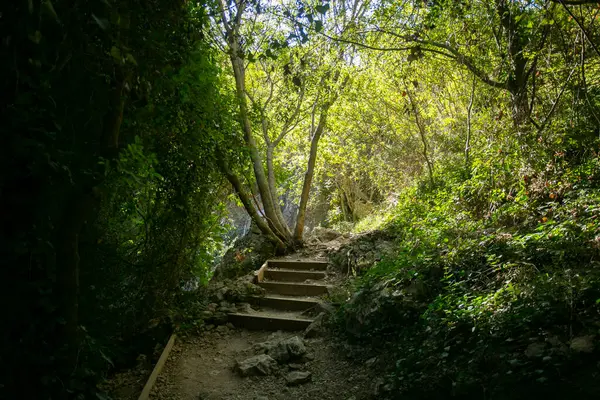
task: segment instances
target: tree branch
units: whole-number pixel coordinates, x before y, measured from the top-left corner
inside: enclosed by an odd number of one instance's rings
[[[297,124],[297,121],[294,125],[293,122],[298,118],[301,108],[305,91],[305,87],[306,86],[302,85],[300,94],[298,100],[297,105],[292,115],[284,124],[282,130],[279,135],[274,142],[274,146],[277,146],[281,141]]]
[[[578,4],[576,3],[575,3],[563,0],[555,0],[560,3],[567,12],[576,23],[579,27],[590,44],[597,54],[600,56],[600,51],[596,45],[591,39],[581,23],[580,22],[566,5],[567,4]],[[595,2],[579,3],[580,4],[600,4],[600,0]]]
[[[560,3],[564,5],[584,5],[588,4],[592,5],[595,4],[600,4],[600,1],[596,0],[550,0],[551,2]]]
[[[540,132],[544,129],[546,125],[549,121],[557,106],[559,101],[563,94],[573,74],[577,68],[577,65],[570,73],[566,80],[551,109],[546,117],[538,129]]]

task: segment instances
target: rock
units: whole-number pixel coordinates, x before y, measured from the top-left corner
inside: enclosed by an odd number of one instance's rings
[[[544,343],[538,342],[534,342],[529,345],[525,351],[525,355],[530,358],[540,357],[543,353],[546,346],[546,344]]]
[[[253,399],[256,400],[269,400],[268,397],[264,396],[257,396]]]
[[[216,328],[216,332],[220,333],[221,334],[225,334],[229,332],[229,328],[225,325],[221,325]]]
[[[238,309],[240,312],[248,314],[253,314],[257,312],[251,307],[252,306],[248,303],[242,303],[238,305]]]
[[[336,312],[336,308],[330,303],[324,302],[319,302],[317,305],[318,310],[320,310],[320,312],[327,314],[333,314]]]
[[[270,356],[278,362],[281,363],[287,362],[291,358],[287,347],[283,341],[276,343],[273,347],[268,348],[267,353]]]
[[[230,322],[225,325],[225,326],[231,330],[235,329],[235,326],[231,323]]]
[[[204,320],[212,318],[214,314],[213,311],[207,310],[203,311],[202,310],[201,316]]]
[[[315,358],[314,354],[310,353],[303,355],[303,360],[309,361],[313,361]]]
[[[289,386],[293,386],[298,385],[309,382],[311,380],[312,374],[309,372],[298,371],[294,371],[289,373],[286,377],[286,381]]]
[[[315,319],[304,331],[304,338],[314,338],[322,335],[325,331],[324,327],[324,323],[325,313],[321,312]]]
[[[336,239],[340,237],[341,233],[338,232],[331,229],[320,227],[315,227],[311,233],[312,237],[316,238],[322,242],[328,242]]]
[[[304,366],[303,364],[291,363],[287,366],[292,370],[301,370],[305,367]]]
[[[228,321],[228,317],[226,313],[222,312],[218,312],[214,314],[213,318],[215,323],[220,324],[224,324]]]
[[[219,307],[223,309],[229,309],[231,304],[226,301],[222,301],[219,303]]]
[[[306,349],[304,344],[302,340],[297,336],[288,339],[284,341],[289,353],[290,357],[294,358],[298,358],[306,354]]]
[[[268,342],[256,345],[257,351],[263,351],[274,359],[280,363],[284,363],[292,359],[296,359],[302,357],[306,352],[306,348],[303,342],[298,336],[296,336],[274,343],[270,343]]]
[[[273,358],[265,354],[261,354],[237,363],[236,369],[241,376],[245,377],[245,376],[268,375],[275,372],[278,367],[277,362]]]
[[[571,340],[570,346],[571,350],[580,353],[592,353],[594,350],[594,341],[595,335],[589,335],[577,337]]]

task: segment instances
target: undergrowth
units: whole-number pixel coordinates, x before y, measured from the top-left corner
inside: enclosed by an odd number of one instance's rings
[[[570,165],[559,155],[552,158],[542,173],[509,177],[495,187],[475,171],[471,177],[458,176],[432,188],[418,185],[403,194],[392,221],[387,227],[397,234],[396,255],[374,265],[355,282],[355,294],[338,313],[337,322],[350,339],[374,345],[389,362],[390,398],[444,398],[450,396],[480,398],[521,398],[534,396],[589,398],[600,395],[597,335],[600,331],[600,215],[599,163],[597,155],[578,165]]]

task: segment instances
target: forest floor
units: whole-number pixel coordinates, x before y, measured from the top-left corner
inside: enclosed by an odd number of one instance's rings
[[[189,337],[178,341],[151,394],[151,399],[170,400],[249,400],[326,399],[356,400],[372,398],[375,377],[365,364],[363,355],[359,349],[352,348],[328,337],[304,340],[308,354],[304,363],[282,365],[277,373],[265,376],[240,377],[234,370],[237,361],[243,360],[255,354],[256,346],[264,342],[283,339],[301,334],[286,332],[249,331],[221,326],[199,337]],[[288,386],[285,377],[288,372],[295,369],[312,372],[312,381],[296,386]]]
[[[324,336],[312,339],[304,339],[307,355],[303,362],[283,364],[276,373],[266,376],[241,377],[235,370],[236,363],[259,353],[256,349],[261,343],[281,341],[294,336],[302,337],[302,332],[291,332],[251,331],[236,328],[230,324],[217,327],[199,337],[192,336],[180,340],[174,348],[168,361],[151,394],[151,399],[170,400],[298,400],[306,399],[337,400],[359,400],[372,398],[379,382],[377,378],[365,363],[368,356],[361,348],[351,346],[332,336]],[[328,246],[324,246],[320,241],[312,243],[295,256],[314,259],[325,257],[329,246],[338,247],[345,239],[340,237]],[[295,370],[310,372],[312,377],[309,382],[295,386],[287,385],[286,375]],[[331,284],[339,283],[340,276],[329,276],[337,282]]]
[[[236,328],[231,324],[214,327],[197,335],[178,337],[166,363],[153,388],[149,398],[159,400],[298,400],[307,399],[334,400],[359,400],[376,398],[376,394],[383,382],[371,367],[376,360],[363,348],[351,345],[328,333],[312,339],[303,339],[308,354],[301,360],[282,364],[275,372],[266,376],[256,376],[242,377],[236,370],[237,363],[260,353],[260,343],[276,342],[296,336],[302,338],[303,332],[257,331]],[[136,400],[149,372],[148,364],[145,369],[139,367],[121,374],[113,378],[108,391],[114,400]],[[326,243],[314,241],[294,256],[305,258],[324,258],[329,250],[339,248],[349,237],[339,237]],[[298,385],[289,385],[285,377],[294,370],[311,372],[311,381]],[[344,279],[340,274],[333,274],[328,276],[328,283],[336,286]]]

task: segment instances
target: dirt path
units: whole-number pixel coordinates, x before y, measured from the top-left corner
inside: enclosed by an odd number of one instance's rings
[[[308,361],[304,363],[280,365],[279,371],[271,376],[241,377],[233,370],[237,360],[243,360],[256,354],[256,345],[268,341],[284,339],[301,333],[253,331],[231,329],[221,326],[216,329],[206,333],[201,337],[194,337],[180,340],[176,345],[151,395],[151,399],[172,400],[256,400],[312,399],[359,400],[372,398],[374,379],[357,350],[336,344],[334,339],[320,338],[305,340]],[[312,372],[312,381],[298,386],[287,386],[285,376],[293,369]]]

